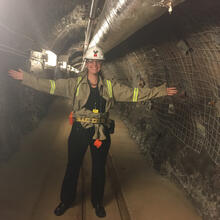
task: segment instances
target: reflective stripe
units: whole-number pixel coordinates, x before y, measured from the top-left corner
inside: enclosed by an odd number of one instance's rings
[[[80,84],[79,84],[82,78],[83,77],[79,76],[77,82],[77,89],[76,96],[78,96],[79,92]]]
[[[108,89],[109,97],[112,98],[113,97],[112,94],[112,85],[110,80],[106,80]]]
[[[50,94],[53,95],[55,93],[56,85],[54,80],[50,80],[51,86],[50,90]]]
[[[137,102],[138,100],[138,92],[139,92],[138,88],[134,88],[133,101],[133,102]]]

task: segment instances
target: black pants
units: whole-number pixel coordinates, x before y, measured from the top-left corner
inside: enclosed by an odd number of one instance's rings
[[[110,145],[110,141],[111,142],[109,133],[106,129],[105,135],[106,133],[106,140],[102,141],[102,146],[98,149],[93,145],[94,141],[92,138],[94,134],[94,128],[85,129],[76,121],[72,127],[72,129],[68,141],[68,161],[66,171],[63,182],[62,186],[61,195],[61,201],[67,205],[73,204],[76,194],[77,182],[81,165],[85,154],[89,144],[90,146],[90,150],[92,158],[92,179],[91,196],[91,200],[94,205],[98,203],[102,204],[103,200],[105,181],[105,168],[106,160]]]

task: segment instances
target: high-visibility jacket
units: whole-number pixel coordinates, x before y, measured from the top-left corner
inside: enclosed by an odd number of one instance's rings
[[[90,92],[90,88],[88,82],[87,77],[81,78],[79,77],[64,79],[53,80],[38,78],[29,73],[23,72],[23,79],[22,83],[25,85],[35,89],[41,91],[54,95],[62,96],[67,97],[73,99],[75,91],[76,93],[75,102],[73,108],[74,112],[80,110],[86,103],[88,99]],[[101,96],[106,99],[106,112],[108,112],[115,102],[137,102],[168,95],[167,94],[166,85],[165,83],[160,86],[151,88],[132,88],[126,85],[121,84],[113,80],[107,80],[99,76],[98,86],[99,90]],[[76,90],[77,85],[82,78],[82,80],[80,84]]]
[[[25,85],[35,89],[41,91],[54,95],[62,96],[74,99],[73,107],[73,111],[76,115],[78,111],[80,114],[87,101],[90,93],[90,89],[87,77],[78,77],[66,79],[61,79],[53,80],[38,78],[29,73],[23,72],[23,79],[22,83]],[[121,84],[113,80],[109,80],[102,78],[104,77],[99,76],[98,87],[100,94],[106,101],[105,111],[108,112],[115,102],[135,102],[142,101],[167,95],[166,84],[162,84],[161,86],[152,88],[132,88],[126,85]],[[82,75],[86,74],[84,71]]]

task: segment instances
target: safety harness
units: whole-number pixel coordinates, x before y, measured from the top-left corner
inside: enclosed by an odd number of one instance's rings
[[[108,118],[104,117],[106,118],[99,118],[83,117],[74,117],[72,114],[71,117],[73,117],[75,121],[79,122],[83,122],[95,124],[104,124],[108,122]],[[107,87],[109,96],[110,98],[114,97],[112,95],[112,84],[110,80],[106,80]],[[79,95],[80,83],[82,79],[82,78],[80,75],[77,80],[77,85],[76,94],[75,96],[77,97]],[[93,113],[99,113],[94,111],[93,111]]]
[[[81,117],[74,117],[73,112],[70,113],[69,118],[70,124],[73,124],[73,121],[81,122],[85,122],[95,124],[102,124],[107,123],[107,119],[105,118],[99,118]],[[75,89],[73,100],[73,104],[75,100],[75,99],[79,94],[79,93],[81,82],[86,75],[82,76],[84,77],[80,76],[77,79],[77,85]],[[106,80],[106,83],[109,97],[111,98],[113,97],[112,84],[110,80]],[[54,80],[50,80],[51,87],[50,88],[50,94],[52,94],[52,96],[55,92],[56,86],[56,84]],[[133,102],[137,102],[138,100],[138,96],[139,90],[138,88],[134,88],[133,98]],[[99,113],[94,111],[93,111],[95,113]]]

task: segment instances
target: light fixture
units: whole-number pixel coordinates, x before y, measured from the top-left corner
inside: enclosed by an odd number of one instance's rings
[[[46,68],[47,67],[56,67],[57,63],[57,55],[53,52],[49,50],[43,50],[43,53],[47,55],[45,63]]]

